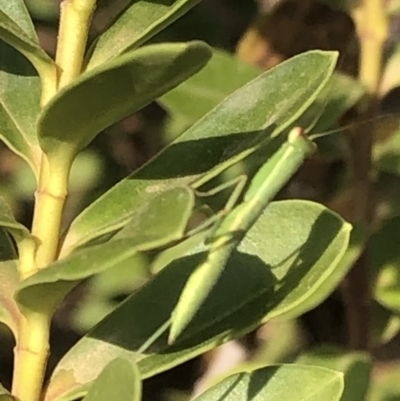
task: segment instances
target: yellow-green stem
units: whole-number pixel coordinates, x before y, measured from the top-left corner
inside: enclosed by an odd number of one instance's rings
[[[60,25],[56,57],[56,63],[60,69],[59,74],[59,89],[73,81],[81,72],[82,66],[92,15],[96,5],[96,0],[64,0],[61,6],[61,12]]]
[[[15,355],[14,364],[14,375],[12,389],[13,396],[19,401],[36,401],[40,400],[42,388],[49,352],[49,337],[50,317],[32,313],[28,317],[22,316],[19,329],[19,333],[16,346],[14,350]]]
[[[366,114],[369,119],[377,114],[379,100],[377,95],[382,72],[383,49],[387,34],[387,19],[384,0],[361,0],[354,14],[360,43],[360,65],[359,78],[366,86],[370,95]],[[374,206],[372,186],[372,154],[374,135],[374,124],[369,124],[368,127],[356,128],[350,132],[347,138],[349,149],[349,167],[351,175],[352,199],[352,221],[365,226],[368,233],[374,217]],[[343,295],[346,306],[346,311],[349,336],[349,349],[368,350],[370,345],[370,307],[371,293],[367,250],[364,251],[347,276],[343,286]]]
[[[32,233],[34,240],[29,239],[21,243],[19,248],[20,254],[20,261],[19,268],[20,278],[24,279],[35,273],[39,269],[45,267],[56,259],[62,214],[66,195],[69,170],[69,166],[62,163],[51,163],[51,169],[47,159],[43,154],[39,186],[36,196]],[[41,394],[49,350],[49,332],[51,313],[40,314],[32,311],[22,311],[16,342],[14,361],[14,373],[12,391],[13,396],[19,401],[39,401]]]
[[[68,157],[46,155],[42,153],[32,228],[33,241],[22,244],[20,251],[21,260],[19,266],[20,279],[24,279],[32,275],[38,270],[46,267],[57,258],[60,232],[70,170],[73,160]],[[30,311],[21,311],[21,319],[16,340],[12,394],[19,401],[40,401],[49,350],[49,331],[52,312],[41,314]],[[96,0],[64,0],[62,6],[58,46],[56,60],[58,72],[58,85],[54,84],[53,77],[43,81],[41,105],[45,106],[57,90],[72,82],[80,73],[92,14],[96,4]]]
[[[36,239],[38,243],[35,261],[36,261],[35,269],[40,269],[45,267],[56,259],[61,225],[64,206],[67,194],[67,189],[70,166],[70,163],[57,163],[54,161],[50,161],[43,154],[41,166],[38,189],[36,193],[34,216],[32,228],[32,234]]]
[[[19,273],[19,277],[21,281],[25,279],[36,272],[36,265],[35,261],[37,245],[37,242],[33,236],[32,238],[28,238],[22,239],[18,242],[19,262],[18,269]]]
[[[355,16],[360,44],[360,80],[365,84],[372,95],[376,94],[378,90],[378,86],[381,78],[383,53],[383,47],[388,35],[388,18],[386,13],[384,0],[362,0],[359,7],[356,11]]]

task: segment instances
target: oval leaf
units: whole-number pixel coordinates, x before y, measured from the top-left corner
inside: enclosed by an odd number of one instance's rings
[[[92,45],[88,53],[90,56],[86,69],[89,70],[117,56],[128,49],[136,48],[169,25],[184,14],[202,0],[169,0],[161,2],[152,2],[140,0],[138,1],[133,1],[115,21]]]
[[[39,120],[38,131],[39,140],[42,148],[55,165],[63,163],[69,167],[77,153],[91,142],[96,135],[109,126],[143,107],[183,81],[203,67],[207,62],[211,55],[209,47],[205,43],[193,41],[188,43],[166,44],[151,45],[126,54],[90,72],[83,74],[70,85],[59,91],[51,100],[44,109]]]
[[[40,100],[41,88],[40,81],[29,62],[13,48],[0,40],[0,52],[2,56],[0,59],[0,137],[10,148],[13,151],[26,160],[36,175],[38,174],[41,151],[39,147],[36,135],[36,123],[40,110]]]
[[[168,243],[181,239],[184,234],[195,203],[194,192],[187,187],[177,187],[166,191],[156,197],[144,206],[145,209],[138,218],[133,219],[125,225],[123,229],[116,234],[113,239],[131,238],[134,244],[139,242],[148,244],[154,248],[160,247]]]
[[[320,347],[301,356],[297,361],[298,363],[324,367],[344,373],[344,391],[339,401],[366,401],[367,395],[370,385],[370,378],[372,365],[368,354],[360,352],[347,353],[331,347]]]
[[[223,274],[196,317],[172,346],[168,345],[168,336],[166,322],[170,322],[170,317],[185,283],[195,267],[204,256],[202,252],[181,258],[162,270],[155,278],[132,295],[118,308],[101,322],[71,349],[55,369],[46,397],[46,401],[71,399],[66,396],[82,391],[83,386],[96,378],[103,367],[112,359],[119,356],[136,358],[143,378],[152,376],[194,357],[222,343],[238,337],[271,319],[282,314],[296,315],[309,308],[325,296],[333,286],[327,282],[336,282],[337,276],[342,276],[344,272],[337,273],[338,262],[348,243],[350,226],[335,214],[320,205],[302,201],[272,203],[260,219],[264,234],[276,240],[270,245],[266,242],[265,249],[276,249],[270,259],[270,266],[254,255],[236,252],[232,256]],[[160,334],[143,354],[138,353],[155,333]],[[256,238],[258,229],[258,222],[248,234]]]
[[[400,260],[400,250],[398,244],[397,238],[400,228],[400,217],[398,216],[386,222],[382,226],[378,231],[371,236],[370,243],[371,267],[376,277],[375,282],[374,295],[376,300],[381,304],[397,314],[400,312]]]
[[[33,41],[38,42],[38,40],[34,26],[29,13],[26,7],[24,0],[13,0],[12,2],[8,0],[0,0],[0,11],[8,16],[24,33],[27,36]]]
[[[68,292],[73,288],[81,281],[91,276],[102,272],[118,264],[123,263],[128,264],[135,260],[135,256],[137,252],[137,248],[131,245],[131,240],[120,240],[85,248],[74,253],[67,258],[61,260],[53,263],[45,269],[40,270],[35,274],[20,283],[15,294],[16,301],[27,310],[47,314],[51,314],[60,303]]]
[[[287,401],[291,400],[302,401],[340,401],[344,386],[343,375],[339,372],[320,367],[292,364],[294,365],[274,365],[259,369],[249,373],[238,373],[227,378],[195,399],[195,401],[259,401],[263,400],[274,401]]]
[[[337,59],[337,53],[314,51],[296,57],[263,74],[240,89],[227,98],[162,152],[151,162],[118,184],[90,206],[75,220],[69,230],[63,246],[62,253],[68,253],[73,248],[97,237],[101,233],[113,231],[118,224],[124,225],[129,218],[134,218],[135,210],[151,196],[155,193],[190,182],[216,168],[222,170],[246,157],[249,150],[259,146],[262,141],[277,135],[297,119],[315,99],[328,81]]]
[[[186,127],[191,125],[202,117],[225,98],[236,90],[261,74],[262,71],[251,65],[245,63],[233,55],[214,48],[212,58],[205,68],[204,68],[197,74],[184,82],[176,88],[161,97],[159,101],[172,115],[175,120],[181,120]]]
[[[117,358],[108,364],[94,383],[87,395],[82,401],[108,401],[112,400],[125,401],[141,401],[141,384],[139,370],[133,361],[121,358]]]
[[[45,313],[49,314],[56,308],[68,292],[82,280],[118,265],[132,265],[133,270],[137,252],[150,250],[166,245],[171,242],[181,239],[184,234],[194,203],[194,194],[187,188],[176,188],[156,197],[152,202],[142,207],[142,213],[115,236],[113,240],[106,243],[82,249],[38,272],[20,283],[15,296],[18,302],[26,308],[32,311]]]
[[[248,233],[238,248],[240,252],[256,256],[273,269],[273,273],[278,282],[284,277],[284,282],[281,288],[281,300],[276,303],[268,315],[269,319],[279,316],[288,318],[297,316],[316,306],[326,298],[336,287],[352,266],[352,262],[357,255],[360,247],[356,246],[346,255],[350,241],[351,225],[343,220],[340,216],[321,205],[313,202],[301,200],[289,200],[272,204],[259,219],[255,226]],[[299,276],[294,270],[299,269]]]
[[[25,56],[34,66],[42,78],[44,82],[51,81],[55,86],[56,80],[56,67],[53,61],[41,47],[34,30],[32,33],[32,26],[26,19],[21,16],[24,14],[22,7],[17,5],[17,9],[10,13],[10,7],[4,12],[0,4],[0,39],[12,46]],[[18,16],[23,24],[25,29],[21,27],[13,20],[11,16],[7,14],[7,10],[12,16]]]
[[[9,327],[15,336],[17,335],[19,319],[19,312],[18,307],[14,299],[14,293],[18,284],[19,278],[17,268],[17,257],[11,241],[6,232],[0,228],[0,321]]]
[[[30,237],[30,233],[28,229],[22,224],[17,222],[14,217],[10,208],[4,199],[0,196],[0,226],[4,227],[14,238],[17,242],[21,241]]]

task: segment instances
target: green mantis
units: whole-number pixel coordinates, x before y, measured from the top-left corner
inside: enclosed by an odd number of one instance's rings
[[[294,174],[308,156],[314,152],[316,146],[306,135],[303,129],[295,126],[290,132],[287,139],[283,144],[262,166],[255,175],[244,195],[243,202],[232,208],[231,204],[237,200],[229,201],[229,207],[226,207],[227,213],[215,227],[209,241],[210,247],[205,260],[197,267],[188,280],[182,292],[179,300],[173,312],[169,338],[170,343],[174,342],[191,321],[214,286],[224,269],[232,252],[239,244],[246,233],[254,224],[275,195]],[[243,184],[236,187],[240,192],[244,185]]]

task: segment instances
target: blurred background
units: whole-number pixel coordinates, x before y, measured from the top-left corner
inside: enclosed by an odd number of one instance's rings
[[[340,50],[338,69],[341,79],[336,90],[347,93],[341,97],[348,102],[335,119],[317,125],[320,130],[370,123],[358,108],[364,93],[357,82],[359,47],[354,21],[343,9],[345,1],[287,0],[203,0],[200,4],[157,36],[151,42],[202,39],[217,49],[212,62],[191,84],[204,90],[201,96],[193,97],[187,85],[106,130],[79,156],[73,168],[70,181],[70,192],[64,224],[68,225],[83,208],[120,180],[141,166],[188,127],[207,110],[210,98],[222,100],[228,94],[264,70],[268,70],[288,58],[311,49]],[[323,345],[321,352],[334,353],[336,347],[346,347],[346,321],[342,295],[339,289],[326,302],[296,321],[273,321],[239,341],[224,346],[163,374],[145,381],[144,401],[181,401],[189,399],[220,375],[247,364],[261,364],[294,361],[300,353]],[[54,317],[49,373],[65,352],[88,330],[150,277],[147,268],[151,257],[140,255],[134,272],[121,269],[104,273],[82,284],[71,293]],[[394,11],[386,47],[388,66],[382,82],[383,100],[379,104],[377,137],[382,146],[376,149],[379,179],[376,190],[378,195],[378,214],[380,222],[395,218],[400,210],[397,200],[400,194],[400,151],[394,144],[398,144],[398,115],[400,111],[398,86],[400,66],[398,47],[399,37],[399,19]],[[321,141],[321,153],[307,163],[279,196],[310,199],[323,202],[346,217],[349,213],[348,191],[344,182],[346,174],[342,152],[341,135]],[[28,167],[0,142],[0,195],[11,204],[18,219],[29,227],[32,219],[34,180]],[[397,374],[397,360],[400,355],[400,318],[382,302],[374,301],[372,314],[375,345],[373,349],[377,375],[390,370],[391,376],[381,376],[392,383]],[[42,45],[51,56],[55,55],[60,0],[26,0]],[[131,0],[99,0],[90,35],[91,42],[108,27]],[[0,382],[9,386],[12,369],[12,339],[5,327],[0,326]],[[393,251],[391,263],[400,264],[399,255]],[[400,400],[400,387],[390,400]]]

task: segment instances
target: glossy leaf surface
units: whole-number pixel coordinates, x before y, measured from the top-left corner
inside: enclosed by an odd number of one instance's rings
[[[125,401],[141,401],[141,384],[139,372],[137,366],[130,360],[119,358],[109,363],[99,376],[91,388],[89,392],[83,401],[108,401],[112,400]]]
[[[179,239],[183,236],[194,202],[193,192],[186,188],[175,188],[155,198],[152,202],[144,205],[138,219],[127,225],[113,240],[106,243],[82,249],[75,252],[68,257],[52,264],[48,267],[39,271],[21,283],[16,293],[16,300],[29,310],[50,313],[56,308],[68,292],[82,280],[118,265],[131,266],[132,270],[136,268],[134,264],[138,252],[154,249]],[[173,206],[178,215],[165,213],[165,204],[169,211]]]
[[[0,137],[9,147],[13,151],[26,160],[37,176],[40,162],[40,149],[37,141],[36,132],[36,121],[40,111],[40,80],[33,68],[27,60],[13,48],[0,40],[0,53],[3,55],[0,58]]]
[[[169,188],[192,182],[197,178],[205,175],[215,168],[222,170],[241,160],[260,146],[260,143],[278,135],[301,115],[314,100],[329,79],[336,61],[337,54],[315,51],[298,56],[263,74],[240,89],[227,98],[176,140],[148,164],[118,184],[90,206],[73,222],[65,240],[62,252],[70,252],[69,248],[73,248],[97,237],[102,234],[115,230],[118,225],[123,226],[130,218],[134,218],[135,211],[153,195]]]
[[[346,353],[331,347],[319,347],[306,354],[302,355],[297,361],[298,363],[324,367],[344,373],[344,381],[345,387],[340,401],[366,401],[367,395],[370,386],[371,364],[369,356],[365,353],[360,352]]]
[[[337,272],[338,263],[348,244],[350,227],[337,216],[320,205],[302,201],[273,202],[250,232],[241,246],[240,251],[233,254],[224,273],[196,317],[172,347],[168,345],[166,327],[183,287],[193,270],[204,256],[204,252],[196,252],[174,261],[160,272],[155,278],[132,295],[74,346],[57,366],[46,396],[46,400],[67,400],[84,391],[85,385],[96,378],[100,371],[113,357],[122,356],[137,359],[142,378],[149,377],[186,361],[222,343],[242,335],[274,317],[283,315],[297,316],[312,307],[328,295],[339,278],[344,275],[345,271]],[[155,337],[145,353],[137,354],[143,345],[163,327],[162,333]],[[260,246],[270,251],[258,256]],[[261,242],[260,236],[262,232],[265,239]]]
[[[12,2],[8,0],[0,0],[0,11],[8,16],[23,32],[27,36],[33,41],[38,42],[36,32],[32,21],[28,11],[25,4],[24,0],[13,0]]]
[[[300,365],[274,365],[253,371],[249,373],[238,373],[227,378],[195,399],[195,401],[289,401],[295,400],[300,401],[339,401],[343,390],[343,375],[339,372],[320,367]]]
[[[195,202],[194,192],[187,187],[177,187],[166,191],[152,199],[148,204],[144,205],[144,209],[138,219],[135,218],[126,224],[123,229],[116,234],[113,239],[131,238],[133,244],[141,242],[149,244],[155,248],[166,244],[166,243],[181,239],[183,236],[193,209]]]
[[[56,80],[56,68],[53,61],[40,46],[33,24],[23,2],[18,0],[13,4],[8,4],[0,3],[0,39],[12,46],[25,56],[34,66],[38,72],[44,79]]]
[[[344,259],[350,241],[351,225],[343,220],[340,216],[321,205],[312,202],[299,200],[290,200],[273,203],[269,206],[256,224],[249,232],[239,246],[239,251],[261,259],[266,265],[270,266],[278,284],[284,278],[282,286],[278,285],[279,291],[274,297],[278,301],[268,315],[268,319],[280,316],[295,317],[313,308],[321,302],[335,289],[352,265]],[[281,290],[282,294],[278,296]]]
[[[122,12],[112,24],[93,44],[88,53],[90,56],[87,67],[88,71],[89,70],[117,56],[128,49],[136,48],[194,7],[201,0],[168,0],[160,2],[151,2],[143,0],[135,0]]]
[[[58,166],[62,163],[69,167],[77,153],[91,142],[101,131],[145,106],[152,101],[177,85],[202,68],[211,56],[210,48],[204,43],[196,42],[152,45],[125,54],[110,62],[105,64],[94,70],[83,74],[70,85],[59,91],[51,100],[44,109],[39,120],[38,134],[41,147],[51,160]]]
[[[173,120],[182,127],[187,127],[193,124],[211,110],[226,97],[253,79],[260,75],[262,71],[254,67],[243,62],[239,59],[232,55],[220,50],[214,49],[212,58],[204,69],[171,91],[164,95],[159,99],[160,103],[169,111]]]

